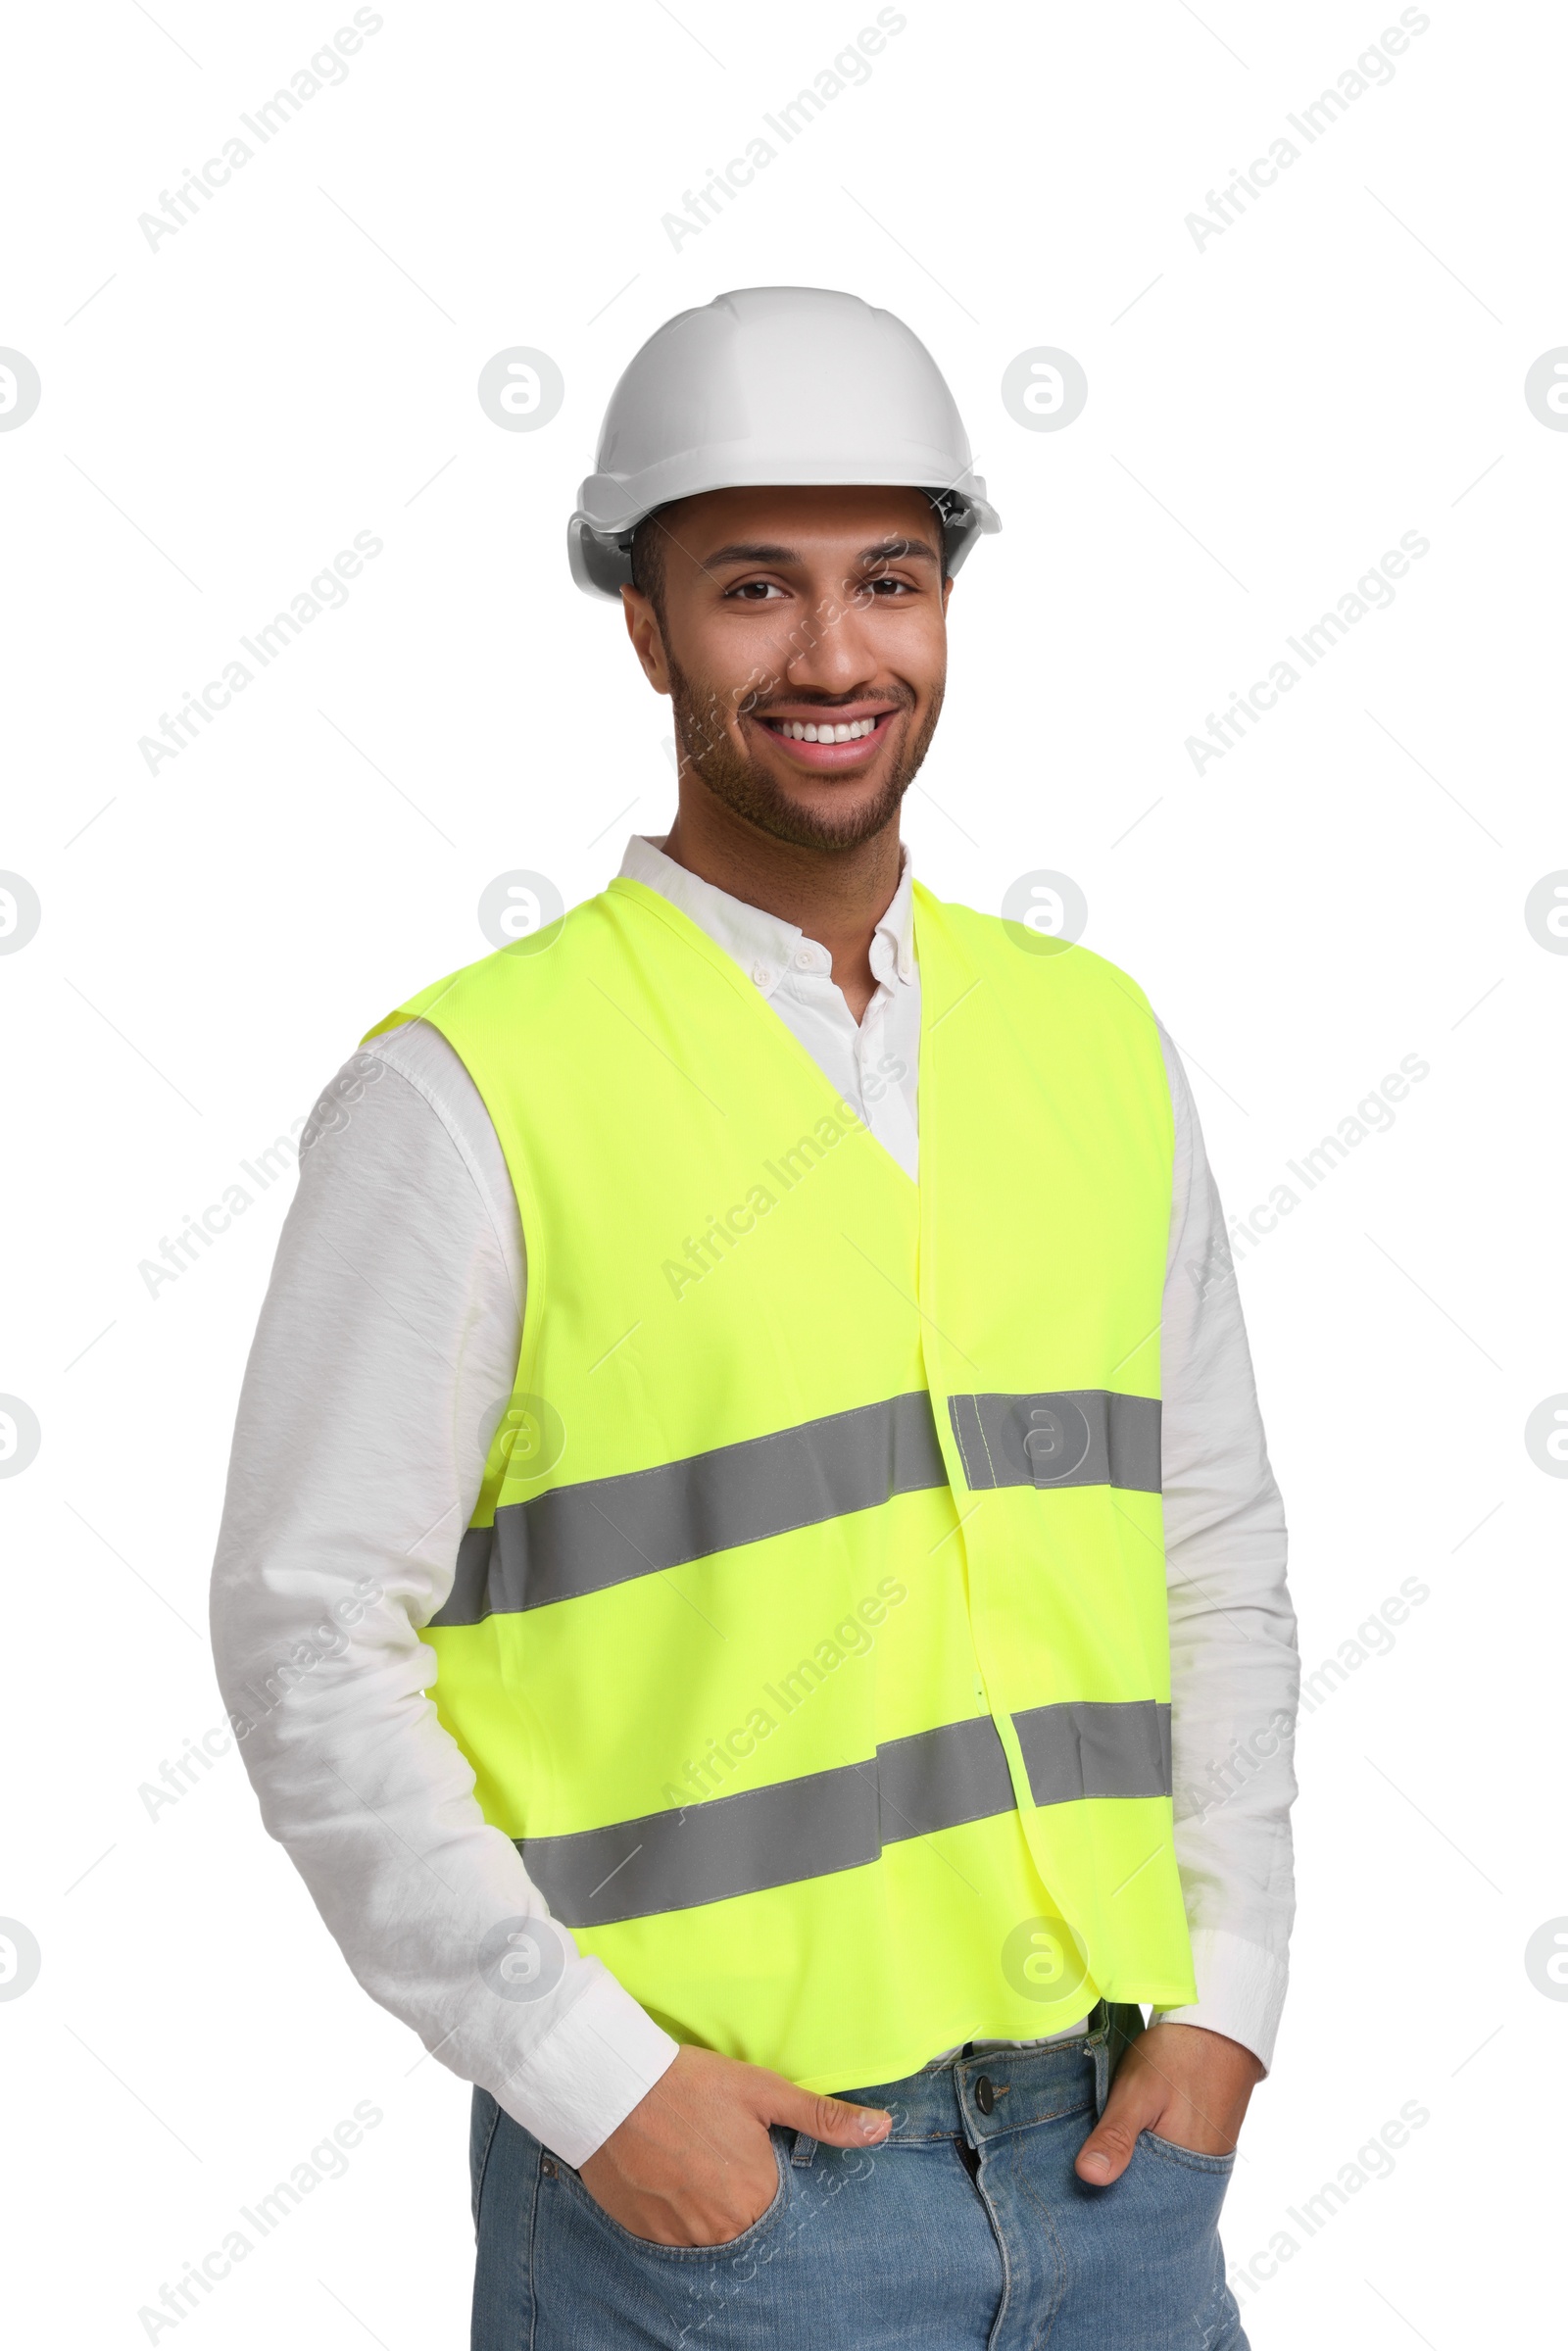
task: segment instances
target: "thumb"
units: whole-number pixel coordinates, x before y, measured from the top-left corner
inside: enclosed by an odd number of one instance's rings
[[[885,2110],[863,2107],[829,2095],[807,2092],[780,2076],[765,2073],[760,2109],[762,2121],[785,2125],[827,2145],[855,2148],[881,2141],[891,2129],[892,2117]]]
[[[1141,2069],[1130,2069],[1114,2081],[1102,2117],[1080,2150],[1074,2166],[1078,2177],[1091,2185],[1105,2186],[1121,2177],[1132,2157],[1140,2131],[1157,2120],[1162,2108],[1162,2098],[1152,2093],[1160,2087]]]

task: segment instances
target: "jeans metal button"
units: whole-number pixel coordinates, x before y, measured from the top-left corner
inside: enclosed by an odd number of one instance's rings
[[[975,2101],[981,2113],[988,2116],[993,2112],[995,2103],[994,2087],[989,2078],[982,2074],[977,2080],[974,2086]]]

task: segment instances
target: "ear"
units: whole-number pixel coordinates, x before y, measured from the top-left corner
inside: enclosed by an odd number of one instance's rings
[[[946,619],[949,602],[955,583],[954,577],[950,574],[942,583],[942,595],[944,615]]]
[[[659,694],[668,695],[670,691],[669,669],[660,623],[651,600],[635,588],[624,584],[620,591],[627,630],[638,659],[650,683]]]

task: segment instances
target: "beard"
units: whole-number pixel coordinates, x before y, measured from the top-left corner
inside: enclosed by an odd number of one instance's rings
[[[841,852],[857,849],[895,820],[903,799],[922,763],[940,714],[944,689],[937,685],[922,722],[889,762],[887,774],[870,800],[848,800],[843,813],[800,805],[761,761],[737,750],[728,734],[726,699],[714,689],[698,684],[679,667],[665,646],[680,768],[690,767],[714,796],[737,816],[776,840],[801,848]],[[903,685],[888,694],[854,699],[880,701],[893,710],[912,712],[916,704],[912,691]],[[746,714],[760,720],[764,710],[748,708]]]

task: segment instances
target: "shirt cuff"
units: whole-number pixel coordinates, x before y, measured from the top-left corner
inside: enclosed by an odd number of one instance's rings
[[[1195,1978],[1199,1995],[1195,2004],[1155,2011],[1155,2021],[1170,2021],[1201,2028],[1225,2035],[1251,2051],[1269,2072],[1287,1986],[1287,1965],[1259,1945],[1224,1932],[1198,1928],[1191,1935]]]
[[[569,2166],[578,2170],[651,2089],[674,2060],[680,2045],[658,2026],[602,1963],[592,1962],[596,1979],[529,2056],[514,2077],[491,2089],[502,2109]]]

